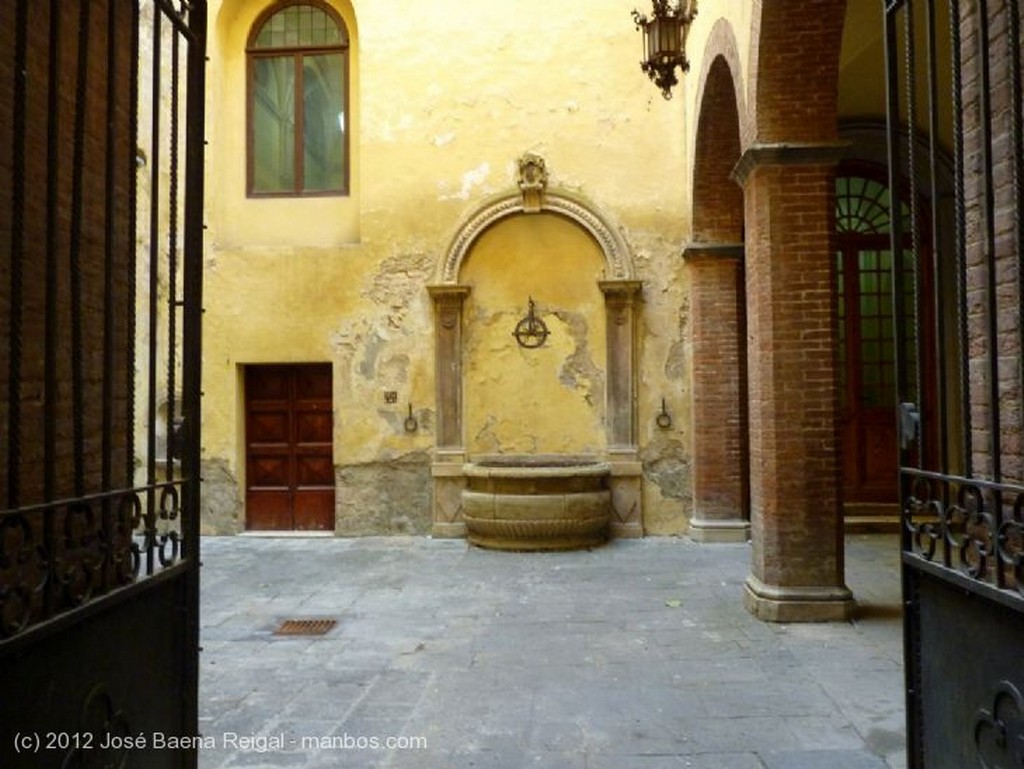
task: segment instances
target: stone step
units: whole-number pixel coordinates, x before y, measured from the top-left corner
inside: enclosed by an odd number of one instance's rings
[[[898,533],[900,529],[900,522],[899,505],[894,503],[849,503],[844,506],[844,532],[855,534],[866,533]]]

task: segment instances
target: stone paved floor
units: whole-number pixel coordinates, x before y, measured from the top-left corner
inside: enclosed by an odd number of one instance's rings
[[[862,606],[853,622],[822,625],[770,625],[755,620],[742,608],[741,587],[750,563],[748,545],[701,545],[673,537],[617,542],[593,551],[555,554],[515,554],[481,551],[460,541],[419,538],[318,539],[208,538],[203,541],[201,728],[212,744],[201,753],[200,767],[420,768],[665,769],[877,769],[904,767],[903,683],[897,542],[893,537],[861,534],[847,539],[847,582]],[[283,618],[337,618],[337,627],[321,637],[279,637],[272,632]]]

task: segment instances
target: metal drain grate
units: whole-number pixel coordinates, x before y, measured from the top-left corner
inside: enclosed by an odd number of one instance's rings
[[[338,620],[327,618],[320,619],[286,619],[282,621],[274,632],[275,635],[323,635],[327,633],[336,626]]]

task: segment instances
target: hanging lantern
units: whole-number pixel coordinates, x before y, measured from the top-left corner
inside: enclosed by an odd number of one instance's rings
[[[653,0],[653,16],[649,18],[636,10],[631,13],[637,29],[643,32],[644,58],[641,62],[641,68],[661,90],[664,97],[669,100],[672,95],[671,90],[678,82],[675,70],[678,66],[683,73],[689,70],[689,64],[684,51],[689,28],[696,14],[696,0],[680,0],[675,5],[666,0]]]

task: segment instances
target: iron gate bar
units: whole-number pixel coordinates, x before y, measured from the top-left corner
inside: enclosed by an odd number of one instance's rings
[[[1013,188],[1017,190],[1024,188],[1024,121],[1024,103],[1020,56],[1010,56],[1010,65],[1011,91],[1010,96],[1012,141],[1017,150],[1012,168]],[[1017,274],[1018,286],[1024,286],[1024,198],[1018,194],[1014,214],[1015,248],[1018,255]],[[1021,41],[1020,9],[1018,0],[1010,0],[1009,31],[1011,40]],[[1024,321],[1018,327],[1018,349],[1022,351],[1018,358],[1018,380],[1024,384]],[[1024,319],[1024,289],[1018,293],[1018,317]],[[1024,432],[1024,407],[1020,414],[1020,428]]]
[[[138,248],[129,248],[127,256],[127,268],[129,279],[128,289],[132,310],[127,313],[127,338],[134,341],[130,357],[133,364],[125,366],[126,372],[127,413],[125,435],[125,477],[134,480],[135,467],[136,429],[135,396],[136,392],[135,361],[138,352],[134,349],[134,342],[138,337],[137,296]],[[130,80],[133,107],[129,119],[129,130],[135,144],[133,161],[129,169],[129,195],[133,204],[129,212],[129,230],[133,235],[139,231],[138,210],[139,148],[138,144],[139,130],[139,110],[137,104],[141,79],[140,66],[132,66]],[[130,61],[139,63],[141,47],[141,13],[138,1],[131,4],[132,26]]]
[[[60,57],[60,23],[59,0],[50,0],[50,48],[52,52],[48,72],[47,178],[46,252],[46,298],[44,360],[44,498],[51,499],[55,498],[56,438],[56,405],[57,395],[56,372],[57,297],[56,293],[58,244],[56,231],[58,166],[57,129]],[[46,513],[45,528],[47,541],[53,541],[53,515]]]
[[[77,15],[78,27],[77,53],[78,57],[77,75],[75,89],[75,111],[74,115],[70,235],[69,244],[70,303],[71,321],[72,417],[74,470],[74,496],[80,496],[85,493],[85,448],[83,412],[84,408],[82,360],[82,293],[81,258],[84,158],[83,160],[85,124],[88,103],[88,93],[86,89],[86,75],[89,62],[89,21],[91,0],[84,0]]]
[[[24,243],[26,111],[27,85],[27,33],[28,17],[27,0],[18,0],[16,15],[15,44],[15,61],[12,157],[13,181],[12,185],[10,306],[8,352],[8,411],[7,500],[10,507],[17,508],[20,500],[21,391],[22,314]]]
[[[168,322],[168,339],[177,340],[177,316],[179,308],[177,297],[178,263],[177,227],[178,221],[178,142],[179,78],[175,77],[171,81],[169,141],[169,172],[168,213],[169,217],[168,232],[168,285],[166,307]],[[174,479],[174,442],[171,434],[176,413],[175,409],[176,393],[175,388],[176,348],[173,343],[170,348],[171,359],[168,363],[166,374],[166,410],[165,471],[169,479]],[[179,50],[179,35],[173,34],[171,41],[171,72],[178,72],[180,67]]]
[[[205,20],[207,0],[179,0],[180,9],[175,7],[173,0],[156,0],[156,6],[172,25],[177,32],[192,43],[197,43],[205,40]],[[203,29],[201,34],[199,31],[199,16],[203,16]]]
[[[158,350],[154,340],[158,340],[159,320],[158,312],[159,299],[160,211],[159,206],[161,191],[160,175],[161,165],[161,124],[162,38],[160,32],[162,13],[156,12],[153,19],[152,39],[151,108],[151,127],[149,167],[150,186],[149,193],[150,204],[148,241],[149,245],[148,328],[150,342],[146,383],[147,387],[146,412],[150,416],[146,424],[146,484],[148,488],[146,511],[146,532],[147,540],[156,536],[155,514],[156,498],[153,488],[156,482],[156,431]],[[151,542],[147,541],[147,571],[152,572],[155,557]]]
[[[907,324],[905,283],[901,283],[899,292],[893,304],[894,312],[901,322],[908,326],[901,335],[906,349],[908,335],[917,349],[912,372],[907,372],[914,384],[912,392],[905,386],[901,388],[897,376],[898,402],[916,401],[918,419],[916,431],[918,456],[922,457],[927,453],[928,419],[924,399],[924,377],[923,368],[925,360],[921,343],[925,339],[921,329],[923,315],[920,266],[921,240],[919,230],[919,197],[916,155],[917,143],[912,139],[917,125],[918,102],[915,60],[917,43],[916,29],[912,12],[904,15],[904,32],[906,43],[906,73],[906,167],[894,166],[890,168],[890,191],[895,185],[895,211],[902,212],[901,191],[906,187],[910,215],[909,226],[910,230],[913,302],[913,314]],[[906,270],[905,234],[901,230],[900,251],[893,251],[893,261],[901,271]],[[901,359],[897,356],[896,369],[909,364],[908,356]]]
[[[936,371],[946,371],[947,359],[945,347],[941,343],[946,337],[946,316],[942,310],[947,287],[946,273],[942,268],[941,258],[942,254],[939,217],[934,215],[930,217],[932,251],[931,255],[932,287],[931,303],[935,310],[936,327],[934,356]],[[937,454],[941,470],[946,473],[949,469],[949,421],[946,408],[948,394],[945,376],[937,376],[935,383],[935,397],[938,407],[935,414],[937,422]],[[930,104],[938,104],[938,56],[935,6],[929,3],[926,8],[927,20],[928,94]],[[931,108],[929,112],[928,127],[930,140],[929,145],[929,165],[931,177],[930,198],[933,202],[940,200],[939,166],[940,162],[938,137],[940,133],[937,110]]]
[[[192,300],[183,313],[184,356],[183,409],[187,420],[184,424],[182,468],[184,476],[193,480],[185,488],[185,506],[193,513],[183,524],[185,539],[184,553],[188,570],[185,582],[185,604],[193,609],[187,613],[186,643],[197,653],[189,654],[185,665],[186,685],[194,696],[185,704],[185,723],[198,725],[199,646],[200,640],[199,606],[200,596],[200,543],[201,475],[200,419],[202,387],[202,323],[203,301],[205,129],[205,44],[207,33],[207,9],[205,0],[195,0],[189,4],[189,27],[192,34],[189,52],[187,67],[187,140],[186,187],[189,192],[185,201],[185,294]],[[189,760],[194,767],[198,760],[197,748],[191,748]]]
[[[958,339],[959,353],[958,359],[961,387],[961,404],[960,413],[962,438],[964,475],[973,476],[973,416],[971,412],[970,385],[970,371],[967,352],[969,348],[967,285],[966,200],[964,144],[962,59],[962,43],[960,31],[960,0],[950,0],[949,9],[952,65],[953,141],[955,184],[955,243]]]
[[[103,298],[104,309],[103,330],[101,471],[101,488],[108,489],[113,485],[114,418],[115,340],[116,329],[114,320],[115,290],[114,278],[115,262],[114,239],[116,235],[114,195],[107,194],[104,206]],[[106,128],[104,139],[105,164],[104,169],[104,189],[113,190],[116,183],[116,167],[114,155],[116,144],[116,92],[108,76],[106,91]],[[115,40],[117,16],[115,3],[108,3],[106,23],[106,40]],[[101,507],[103,530],[110,531],[114,525],[113,508],[105,499]],[[107,44],[106,72],[117,72],[117,46]],[[105,560],[101,583],[108,584],[115,576],[113,564]],[[134,297],[134,290],[128,293]]]
[[[984,244],[982,252],[987,266],[986,285],[989,312],[987,320],[989,379],[989,446],[992,478],[998,482],[1002,477],[999,428],[1001,421],[999,382],[998,294],[995,264],[996,254],[994,207],[995,192],[993,178],[994,171],[991,146],[992,140],[991,78],[989,57],[988,16],[988,0],[976,0],[980,21],[978,32],[978,57],[980,65],[979,110],[981,114],[982,137],[980,144],[982,163],[984,213],[982,217]]]

